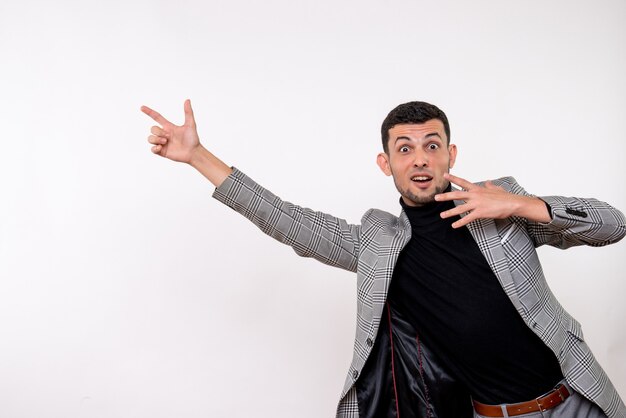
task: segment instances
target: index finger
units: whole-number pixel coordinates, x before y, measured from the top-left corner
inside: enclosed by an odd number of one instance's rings
[[[464,189],[468,190],[476,185],[462,178],[453,175],[449,173],[445,173],[443,177],[447,179],[452,183],[459,186]]]
[[[141,106],[141,111],[150,117],[162,126],[169,123],[170,122],[161,115],[161,114],[154,110],[146,106]]]

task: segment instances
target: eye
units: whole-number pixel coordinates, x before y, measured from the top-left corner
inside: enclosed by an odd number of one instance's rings
[[[428,144],[427,148],[430,150],[436,150],[440,148],[438,144],[433,143],[429,143],[431,144]]]
[[[409,147],[407,146],[403,146],[399,148],[399,152],[401,153],[405,153],[409,151]]]

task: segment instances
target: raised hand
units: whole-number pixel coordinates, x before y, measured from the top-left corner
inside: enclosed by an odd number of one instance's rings
[[[146,106],[141,106],[141,111],[157,122],[161,126],[154,126],[150,129],[151,134],[148,138],[148,142],[152,144],[152,152],[168,159],[180,162],[191,163],[193,154],[200,145],[199,138],[197,132],[196,125],[190,100],[184,101],[184,110],[185,120],[182,126],[175,125],[170,122],[159,113],[152,109]]]
[[[458,228],[466,225],[474,220],[487,218],[494,219],[502,219],[512,216],[521,216],[533,221],[542,222],[549,222],[551,218],[544,202],[535,197],[519,195],[507,192],[503,188],[494,185],[489,181],[483,186],[476,185],[462,178],[447,173],[443,176],[454,184],[464,189],[435,195],[435,200],[439,201],[460,200],[464,203],[441,213],[442,219],[466,213],[464,217],[452,224],[452,228]]]
[[[174,161],[187,163],[195,168],[212,183],[217,187],[230,175],[232,169],[200,144],[190,100],[185,100],[184,109],[185,120],[182,126],[174,125],[157,112],[146,106],[141,106],[141,110],[162,126],[152,126],[151,133],[147,141],[152,144],[152,152]]]

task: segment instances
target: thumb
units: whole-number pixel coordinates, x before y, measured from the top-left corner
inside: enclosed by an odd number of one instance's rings
[[[500,186],[494,185],[492,181],[490,180],[484,183],[485,187],[485,188],[491,190],[499,190],[504,191],[504,188]]]
[[[191,101],[189,99],[185,100],[184,105],[185,125],[194,126],[195,126],[195,120],[193,110],[191,105]]]

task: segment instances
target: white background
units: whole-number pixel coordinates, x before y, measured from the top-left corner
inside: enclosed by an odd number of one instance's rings
[[[356,221],[370,206],[399,213],[396,190],[374,163],[380,148],[379,124],[390,109],[407,100],[429,100],[447,111],[459,153],[454,173],[474,181],[512,174],[531,193],[594,196],[625,210],[626,4],[623,0],[437,1],[382,0],[38,1],[1,0],[0,13],[0,418],[218,417],[332,417],[351,357],[356,305],[354,275],[302,258],[258,232],[249,222],[211,199],[212,186],[192,169],[151,155],[146,139],[153,123],[138,110],[145,103],[180,124],[183,99],[192,98],[203,143],[210,149],[286,199]],[[585,337],[623,396],[626,392],[625,243],[601,249],[539,250],[549,282],[564,306],[583,323]]]

